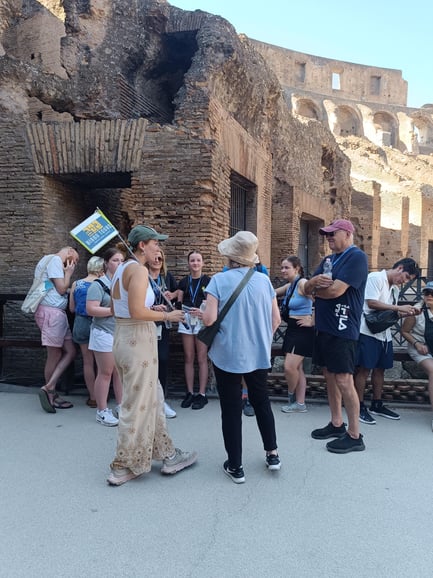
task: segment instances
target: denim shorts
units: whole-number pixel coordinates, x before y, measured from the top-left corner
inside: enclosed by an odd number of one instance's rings
[[[88,344],[90,337],[90,329],[92,318],[87,316],[75,315],[73,330],[72,334],[74,342],[78,344]]]

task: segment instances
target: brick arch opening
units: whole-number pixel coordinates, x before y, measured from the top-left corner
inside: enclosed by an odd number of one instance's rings
[[[413,117],[414,132],[417,143],[419,148],[419,152],[423,154],[428,154],[432,152],[433,148],[433,124],[431,120],[422,115],[418,115]]]
[[[398,138],[398,122],[392,115],[387,112],[382,111],[374,113],[373,121],[376,133],[376,144],[385,146],[396,147]]]
[[[348,106],[338,106],[334,112],[336,120],[333,131],[336,136],[347,136],[351,135],[356,136],[362,136],[362,124],[355,110]]]
[[[305,117],[310,118],[317,120],[321,120],[321,116],[319,108],[311,99],[300,98],[295,100],[294,105],[295,112],[300,115]]]

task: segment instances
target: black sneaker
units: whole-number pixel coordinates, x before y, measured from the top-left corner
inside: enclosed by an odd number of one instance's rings
[[[380,401],[381,402],[376,402],[372,404],[370,408],[370,412],[376,415],[379,415],[386,418],[394,420],[398,420],[400,419],[400,415],[391,410],[387,407]]]
[[[242,401],[243,412],[245,416],[250,416],[250,417],[255,415],[255,413],[254,409],[247,398]]]
[[[313,430],[311,433],[311,437],[315,439],[319,439],[321,440],[330,438],[335,437],[340,437],[346,433],[346,430],[344,422],[341,426],[337,427],[332,424],[332,422],[329,422],[328,425],[323,428]]]
[[[206,395],[198,394],[194,397],[191,408],[194,410],[198,410],[203,408],[208,402]]]
[[[244,483],[245,481],[245,477],[243,467],[241,466],[235,469],[233,469],[229,468],[229,464],[228,460],[224,462],[223,467],[225,474],[230,477],[234,483],[239,484]]]
[[[266,460],[266,465],[269,470],[280,470],[281,466],[281,462],[279,456],[274,454],[268,454],[270,455],[266,455],[265,462]]]
[[[365,446],[363,441],[363,437],[360,433],[358,440],[353,438],[346,432],[343,436],[326,444],[326,449],[333,453],[337,453],[342,454],[354,451],[365,451]]]
[[[187,393],[185,396],[185,397],[181,403],[181,407],[184,408],[189,408],[191,405],[193,401],[194,397],[192,393],[188,392]]]
[[[376,420],[372,417],[367,409],[363,404],[360,408],[360,412],[359,421],[365,424],[373,425],[376,424]]]

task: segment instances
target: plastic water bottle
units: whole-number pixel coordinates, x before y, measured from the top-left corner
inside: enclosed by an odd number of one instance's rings
[[[324,262],[323,265],[323,274],[327,276],[332,278],[332,262],[330,257],[327,257]]]

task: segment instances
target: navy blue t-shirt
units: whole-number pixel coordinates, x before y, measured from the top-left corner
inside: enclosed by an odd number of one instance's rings
[[[333,254],[329,256],[333,262],[332,275],[333,280],[340,280],[349,285],[345,293],[339,297],[332,299],[324,299],[317,296],[315,302],[315,326],[318,331],[324,332],[347,339],[357,340],[359,337],[360,325],[364,299],[364,293],[368,272],[368,263],[366,254],[356,246],[353,246],[341,254]],[[323,273],[324,258],[314,273],[314,275]]]

